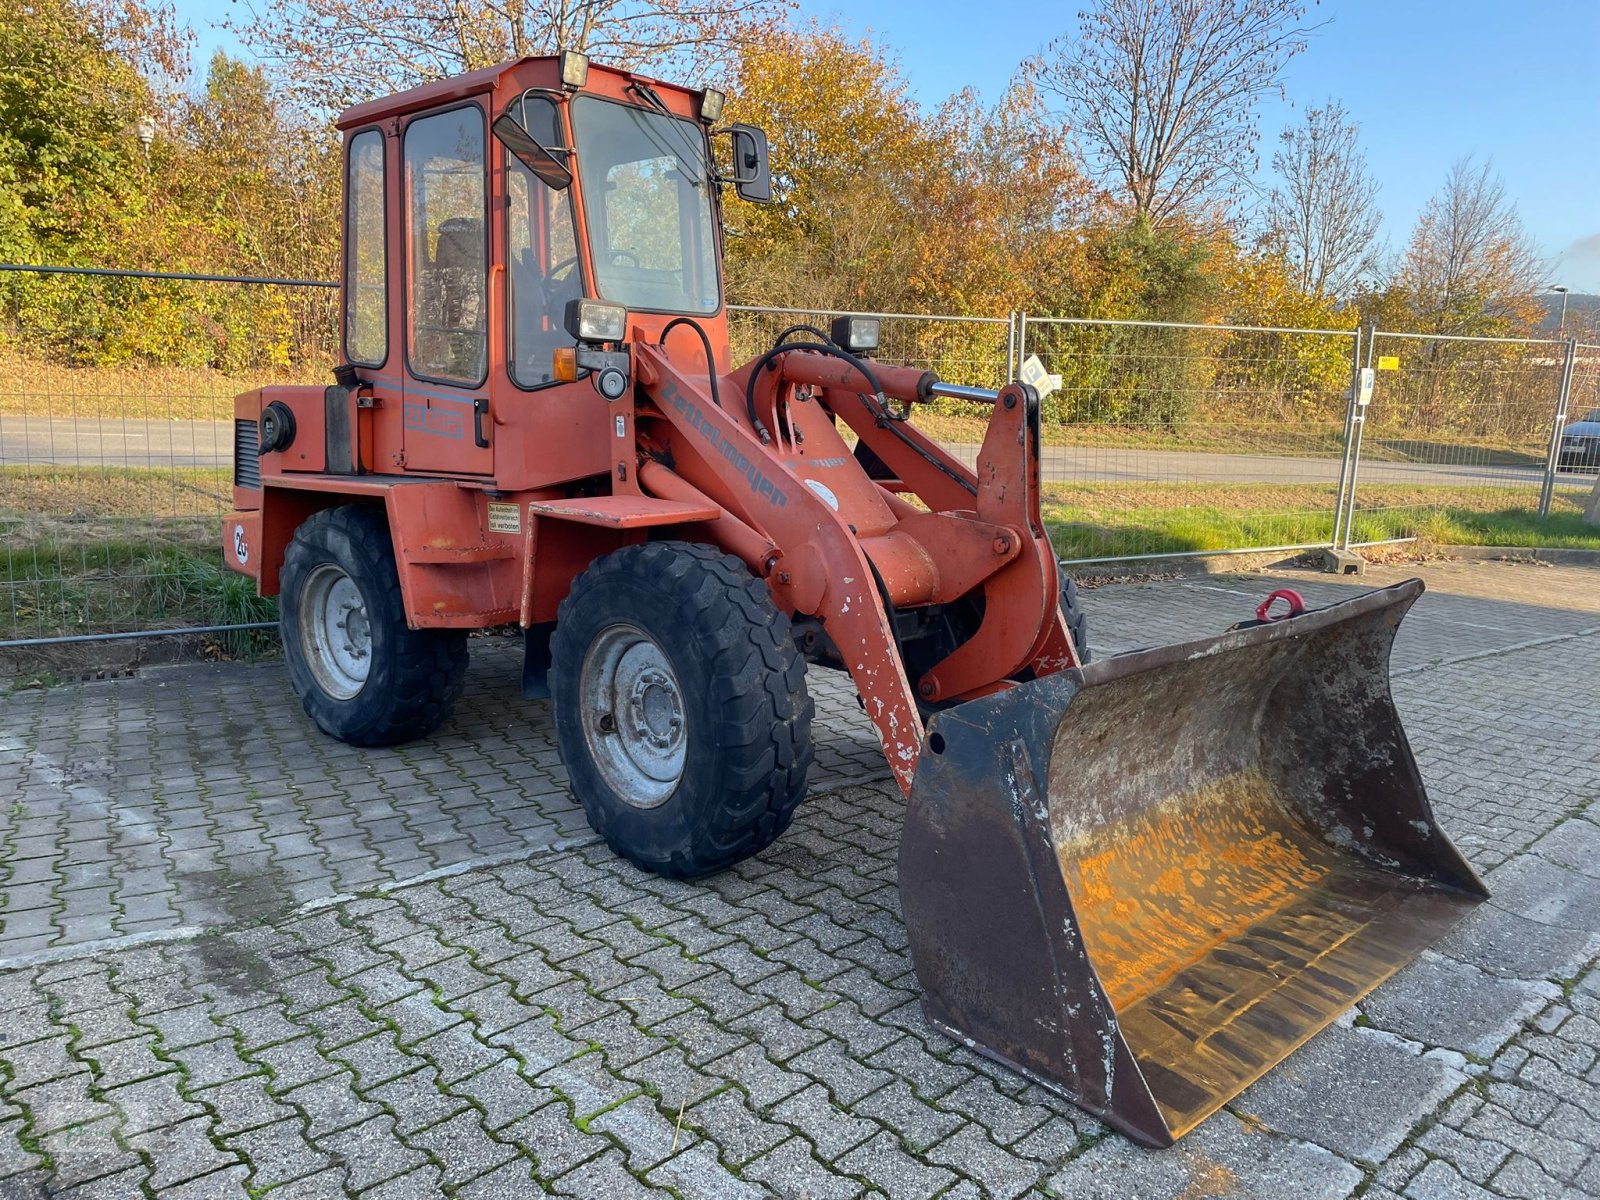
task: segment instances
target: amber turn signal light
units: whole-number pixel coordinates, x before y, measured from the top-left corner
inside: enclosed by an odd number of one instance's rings
[[[575,347],[559,347],[554,350],[552,367],[554,378],[559,381],[566,382],[575,382],[578,377],[578,371]]]

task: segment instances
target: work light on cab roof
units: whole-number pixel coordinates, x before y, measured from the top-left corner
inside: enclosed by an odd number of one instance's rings
[[[998,390],[944,383],[936,372],[881,362],[879,318],[843,313],[826,329],[795,322],[749,362],[733,361],[723,289],[723,197],[771,198],[768,140],[752,125],[718,126],[723,98],[566,54],[505,63],[353,108],[339,118],[346,151],[341,360],[331,387],[266,387],[236,398],[234,504],[222,531],[226,562],[278,597],[287,674],[310,718],[334,737],[365,746],[419,739],[446,721],[467,679],[468,631],[516,624],[524,635],[523,696],[550,702],[508,717],[552,721],[573,792],[608,845],[642,869],[682,879],[724,870],[780,838],[805,794],[812,751],[807,669],[847,675],[907,802],[899,871],[901,906],[928,1020],[1153,1145],[1180,1137],[1454,925],[1486,892],[1435,821],[1388,689],[1389,648],[1419,581],[1274,618],[1270,608],[1215,637],[1089,661],[1085,619],[1041,515],[1042,363]],[[981,446],[959,457],[918,428],[916,407],[947,398],[991,409]]]

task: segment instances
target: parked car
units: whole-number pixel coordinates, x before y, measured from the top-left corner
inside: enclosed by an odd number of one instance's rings
[[[1579,420],[1569,423],[1565,428],[1559,454],[1558,467],[1562,471],[1591,470],[1600,470],[1600,408],[1587,413]]]

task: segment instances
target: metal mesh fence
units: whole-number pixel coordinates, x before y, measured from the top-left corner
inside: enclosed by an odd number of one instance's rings
[[[1566,491],[1581,490],[1600,468],[1600,345],[1579,344],[1574,347],[1569,392],[1555,455],[1556,485]]]
[[[1062,385],[1046,399],[1043,467],[1058,552],[1071,561],[1329,545],[1333,534],[1350,385],[1360,337],[1355,332],[1035,318],[1027,317],[1018,357],[1036,353]]]
[[[1354,547],[1416,537],[1457,541],[1461,523],[1506,522],[1538,512],[1546,486],[1551,434],[1568,362],[1569,344],[1553,340],[1464,338],[1379,331],[1369,349],[1377,368],[1374,394],[1360,445],[1348,543]],[[1562,508],[1569,488],[1562,482],[1555,502]]]
[[[1600,413],[1600,345],[1380,333],[1372,345],[1360,332],[1065,319],[880,313],[883,360],[933,370],[949,382],[998,389],[1031,353],[1062,381],[1046,400],[1043,457],[1047,516],[1059,553],[1072,562],[1306,548],[1347,540],[1355,546],[1416,537],[1461,540],[1460,519],[1510,522],[1510,543],[1544,506],[1558,518],[1581,507],[1600,457],[1571,457],[1560,433]],[[221,568],[216,519],[230,506],[233,397],[264,383],[323,383],[337,358],[337,286],[324,282],[33,268],[0,270],[0,642],[258,624],[274,614],[248,581]],[[729,306],[733,361],[748,361],[796,323],[826,327],[831,311]],[[985,407],[946,400],[916,408],[913,420],[967,463],[975,461],[989,413]],[[1351,380],[1361,362],[1382,367],[1366,421],[1352,421]]]
[[[336,288],[322,283],[87,271],[0,274],[0,642],[256,623],[272,616],[273,605],[254,596],[254,582],[222,569],[217,519],[231,506],[233,397],[257,385],[325,380],[336,357]]]
[[[1003,386],[1008,377],[1013,322],[1007,317],[968,317],[939,314],[855,313],[879,317],[882,323],[879,356],[883,361],[933,371],[947,381],[994,389]],[[748,361],[770,349],[782,331],[796,325],[811,325],[825,332],[832,317],[846,315],[843,311],[728,306],[732,358],[735,363]]]

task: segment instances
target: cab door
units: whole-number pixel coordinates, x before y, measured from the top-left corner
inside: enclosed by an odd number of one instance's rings
[[[489,264],[486,125],[484,108],[475,101],[415,117],[403,129],[407,368],[403,388],[403,443],[407,470],[489,475],[493,472],[493,425],[489,412]]]

